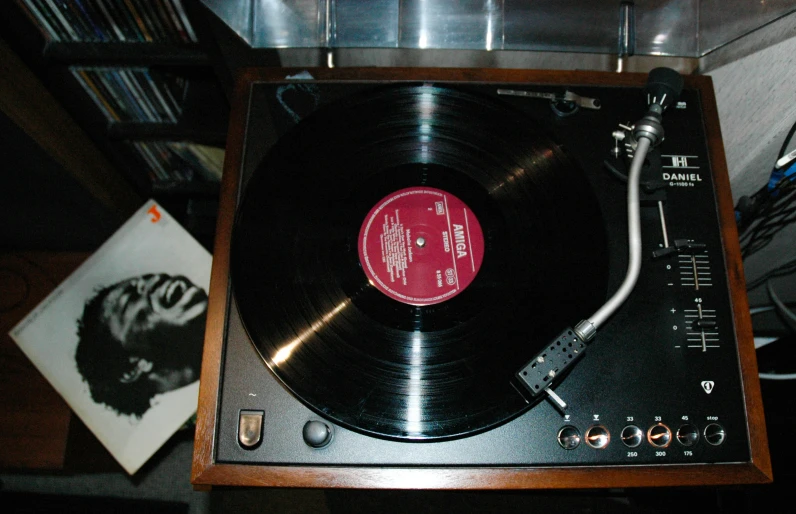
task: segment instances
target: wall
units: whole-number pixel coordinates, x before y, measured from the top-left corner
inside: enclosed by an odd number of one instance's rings
[[[766,184],[785,136],[796,119],[796,15],[790,15],[702,59],[700,71],[713,78],[734,200],[752,193]],[[770,269],[796,257],[796,224],[783,229],[770,245],[747,259],[744,264],[747,280],[755,279]],[[796,284],[793,280],[781,279],[777,281],[777,291],[796,300]],[[749,295],[753,303],[767,303],[765,288],[761,287]],[[787,148],[796,148],[796,137]]]

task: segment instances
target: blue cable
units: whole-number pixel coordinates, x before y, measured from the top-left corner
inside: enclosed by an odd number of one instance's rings
[[[793,182],[796,177],[796,160],[788,168],[782,169],[774,169],[771,173],[767,188],[773,198],[778,198],[779,192],[777,186],[782,180],[787,178],[789,181]]]

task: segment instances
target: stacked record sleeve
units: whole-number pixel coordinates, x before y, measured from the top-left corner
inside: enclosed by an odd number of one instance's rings
[[[29,15],[39,26],[43,34],[52,41],[71,42],[150,42],[178,44],[193,43],[197,42],[197,37],[182,4],[182,0],[17,0],[27,11]]]
[[[221,177],[224,155],[223,149],[191,142],[177,141],[140,141],[129,143],[147,166],[151,180],[155,185],[166,186],[191,182],[203,182],[218,183]]]
[[[142,67],[87,67],[71,66],[71,72],[109,121],[115,122],[162,123],[177,123],[182,113],[182,104],[186,89],[186,82],[184,78]]]

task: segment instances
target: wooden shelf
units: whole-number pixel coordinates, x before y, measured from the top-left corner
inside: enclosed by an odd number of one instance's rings
[[[159,41],[155,42],[135,41],[82,42],[50,41],[44,36],[35,23],[14,1],[0,7],[0,28],[29,67],[111,163],[116,166],[135,191],[142,197],[197,194],[199,198],[207,198],[218,194],[218,183],[198,183],[189,187],[162,187],[151,184],[146,164],[139,161],[126,143],[134,141],[183,141],[218,147],[225,147],[229,112],[229,103],[217,73],[224,69],[207,18],[211,13],[197,0],[184,0],[183,5],[200,42],[192,43]],[[120,68],[143,67],[185,79],[186,87],[181,112],[176,123],[115,122],[109,120],[69,70],[69,66]]]
[[[157,123],[115,122],[108,125],[107,137],[111,140],[188,140],[197,143],[223,147],[226,141],[226,130],[228,122],[229,111],[223,91],[210,80],[189,80],[183,106],[183,112],[177,123]]]
[[[103,65],[136,66],[212,66],[212,60],[209,54],[198,44],[175,44],[142,42],[118,43],[113,42],[79,43],[49,42],[45,47],[44,54],[45,58],[58,62],[81,65]]]

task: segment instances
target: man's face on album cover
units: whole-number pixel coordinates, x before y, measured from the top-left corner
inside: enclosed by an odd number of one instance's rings
[[[79,371],[89,385],[93,400],[110,406],[119,412],[141,416],[150,406],[150,400],[156,394],[169,392],[199,380],[208,298],[206,292],[183,276],[171,276],[163,273],[142,275],[123,280],[103,289],[87,302],[82,316],[78,321],[79,340],[75,357]]]
[[[197,379],[201,354],[205,316],[208,301],[206,293],[185,277],[162,274],[147,274],[120,282],[110,289],[102,304],[102,318],[113,336],[129,355],[130,370],[118,379],[123,383],[131,383],[146,377],[157,383],[157,389],[162,392],[178,388]]]
[[[184,277],[173,277],[163,274],[150,274],[120,282],[108,294],[103,303],[103,317],[107,320],[110,330],[126,350],[133,353],[146,353],[151,350],[146,334],[165,326],[178,327],[187,325],[195,319],[204,314],[207,306],[207,297],[204,291]]]

